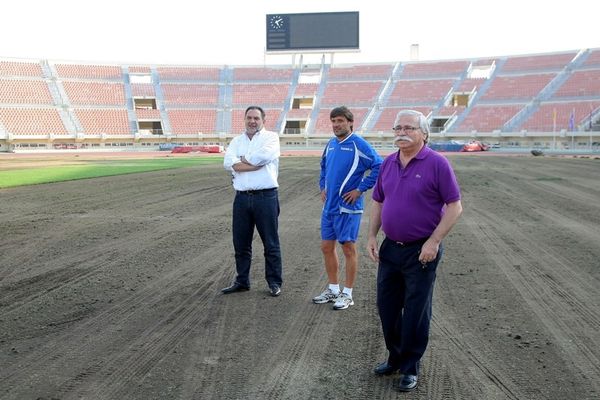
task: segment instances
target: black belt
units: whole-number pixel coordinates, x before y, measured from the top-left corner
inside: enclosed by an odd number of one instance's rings
[[[430,238],[423,238],[418,240],[407,242],[394,241],[394,240],[388,238],[389,241],[393,244],[400,247],[409,247],[418,245],[422,245]]]
[[[238,194],[242,194],[253,195],[276,190],[278,188],[268,188],[266,189],[249,190],[241,191],[236,191]]]

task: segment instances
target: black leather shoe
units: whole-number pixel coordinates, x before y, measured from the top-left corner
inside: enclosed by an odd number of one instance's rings
[[[399,368],[389,365],[387,361],[380,364],[374,369],[374,373],[377,375],[389,375],[397,371],[398,369]]]
[[[407,375],[404,374],[399,377],[397,389],[400,391],[404,392],[408,392],[412,391],[416,388],[418,383],[418,379],[417,375]]]
[[[276,297],[280,295],[281,294],[281,290],[280,286],[279,286],[275,284],[269,286],[269,293],[271,296]]]
[[[228,294],[241,291],[248,291],[250,288],[247,286],[242,285],[238,282],[234,282],[231,286],[221,289],[222,294]]]

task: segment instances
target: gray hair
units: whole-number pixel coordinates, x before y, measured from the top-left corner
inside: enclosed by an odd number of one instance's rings
[[[418,111],[409,109],[405,109],[398,112],[394,122],[394,126],[396,126],[399,120],[403,116],[407,116],[416,117],[418,120],[419,127],[421,131],[426,135],[424,140],[426,144],[429,138],[430,130],[430,126],[428,121],[424,114]]]

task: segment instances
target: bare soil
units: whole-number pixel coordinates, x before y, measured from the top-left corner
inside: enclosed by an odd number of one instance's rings
[[[260,239],[256,238],[251,291],[224,296],[219,293],[235,277],[231,237],[231,206],[233,195],[229,175],[218,165],[118,176],[0,190],[0,398],[5,399],[590,399],[600,398],[600,160],[522,156],[493,157],[482,155],[450,155],[461,185],[465,213],[446,241],[446,252],[437,278],[430,345],[424,358],[418,390],[406,395],[394,389],[397,376],[375,377],[371,369],[386,358],[375,302],[376,267],[364,252],[368,213],[363,219],[359,278],[354,290],[355,305],[344,311],[332,311],[331,304],[315,305],[309,300],[325,288],[326,280],[319,245],[320,202],[317,189],[318,157],[282,157],[280,180],[281,217],[280,222],[285,281],[280,298],[267,296]]]

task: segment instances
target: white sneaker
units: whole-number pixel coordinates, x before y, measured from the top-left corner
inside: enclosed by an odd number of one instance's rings
[[[346,293],[341,292],[337,298],[333,306],[333,309],[338,310],[346,309],[350,306],[355,304],[354,303],[352,297]]]
[[[313,298],[312,301],[317,304],[322,304],[330,302],[335,302],[338,297],[338,295],[334,293],[331,289],[327,288],[326,290],[319,295]]]

